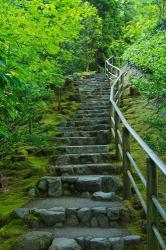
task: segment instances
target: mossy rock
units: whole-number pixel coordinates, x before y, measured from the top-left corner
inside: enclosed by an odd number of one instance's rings
[[[38,228],[42,226],[42,222],[40,217],[38,215],[30,213],[30,214],[26,216],[23,220],[23,221],[25,224],[26,225],[27,225],[32,228]]]
[[[83,78],[86,79],[90,78],[95,76],[96,72],[94,71],[90,71],[92,72],[83,72],[82,75]]]

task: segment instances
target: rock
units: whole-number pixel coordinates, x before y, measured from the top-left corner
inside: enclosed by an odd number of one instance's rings
[[[35,214],[39,215],[43,223],[47,226],[52,226],[56,224],[57,223],[64,223],[65,221],[65,214],[64,210],[54,208],[50,209],[40,209],[35,211]]]
[[[105,228],[109,227],[109,221],[107,217],[108,216],[103,215],[99,215],[97,218],[98,224],[100,227]]]
[[[119,191],[122,186],[121,183],[120,179],[114,176],[110,176],[105,178],[106,189],[109,193],[110,191],[113,192]]]
[[[79,237],[77,238],[76,239],[77,243],[81,246],[81,249],[88,249],[86,247],[85,238],[83,237]]]
[[[111,250],[124,250],[124,240],[121,238],[119,237],[115,237],[117,238],[111,238],[109,239],[111,246]]]
[[[75,177],[67,176],[68,177],[63,176],[62,179],[62,183],[66,183],[71,184],[77,183],[76,182],[78,178],[79,177]]]
[[[48,196],[53,197],[60,197],[62,194],[62,190],[61,177],[43,176],[45,177],[42,177],[37,186],[38,190],[44,192],[48,192]]]
[[[67,216],[73,215],[77,215],[77,208],[73,208],[75,207],[71,208],[66,208],[66,212]]]
[[[37,193],[35,188],[33,188],[28,191],[28,196],[32,197],[30,198],[35,198],[37,194]]]
[[[79,177],[76,183],[76,189],[81,192],[87,192],[85,191],[94,192],[100,190],[102,185],[102,181],[101,178],[97,177],[90,177],[87,176],[83,177]]]
[[[29,209],[27,208],[19,208],[14,210],[13,209],[12,216],[14,218],[22,218],[26,217],[29,213]]]
[[[110,250],[110,244],[108,240],[104,238],[95,238],[91,240],[90,243],[91,250],[104,250],[102,249],[106,250]]]
[[[108,193],[104,192],[95,192],[94,194],[93,192],[92,198],[93,200],[100,201],[118,201],[120,200],[117,195],[113,192],[106,192]]]
[[[51,244],[52,242],[52,234],[48,232],[43,232],[35,231],[26,234],[18,238],[18,242],[14,249],[15,250],[47,250]]]
[[[117,207],[113,208],[108,208],[107,211],[107,215],[111,221],[117,221],[118,220],[120,216],[119,212],[119,208],[115,208]]]
[[[38,184],[38,189],[43,192],[47,192],[48,188],[48,184],[46,180],[40,180],[40,182]]]
[[[93,208],[92,209],[92,213],[96,216],[103,214],[105,215],[106,213],[106,208],[104,207],[95,207]]]
[[[60,197],[62,194],[62,187],[61,178],[58,177],[56,178],[49,179],[48,184],[48,193],[49,197]]]
[[[70,215],[67,219],[67,225],[71,226],[75,226],[79,225],[79,222],[77,217],[75,216],[77,215]]]
[[[91,220],[91,224],[90,222],[91,226],[92,227],[97,227],[98,226],[98,222],[96,217],[93,217]]]
[[[81,250],[81,248],[78,244],[74,239],[60,238],[55,238],[52,243],[52,244],[49,248],[49,250]]]
[[[140,236],[134,235],[128,235],[130,236],[126,236],[123,238],[125,242],[125,245],[136,244],[140,242],[141,238]]]
[[[77,211],[77,215],[79,219],[81,222],[81,223],[85,224],[83,223],[89,223],[90,222],[91,214],[91,210],[88,208],[82,208]]]

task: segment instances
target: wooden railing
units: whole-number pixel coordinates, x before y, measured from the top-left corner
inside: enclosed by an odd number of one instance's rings
[[[111,85],[110,98],[110,108],[111,130],[112,138],[113,136],[115,142],[116,158],[123,161],[123,195],[124,199],[131,199],[131,187],[133,188],[136,194],[138,199],[142,206],[147,218],[147,249],[150,250],[160,250],[158,249],[166,250],[166,245],[160,232],[158,224],[160,220],[158,217],[159,215],[163,221],[166,222],[166,213],[158,199],[157,194],[158,190],[157,175],[157,170],[161,170],[160,171],[165,178],[166,176],[166,166],[155,153],[142,139],[131,126],[130,126],[120,110],[120,106],[123,100],[124,86],[124,81],[125,71],[118,68],[113,65],[114,61],[113,57],[112,57],[105,61],[105,73],[106,79],[110,81]],[[141,172],[132,154],[131,149],[131,139],[133,139],[136,143],[146,155],[147,177],[146,179]],[[132,168],[138,176],[146,191],[146,202],[138,187],[132,173]]]

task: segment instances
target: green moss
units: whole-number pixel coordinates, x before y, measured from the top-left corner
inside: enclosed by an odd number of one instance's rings
[[[27,232],[31,230],[30,229],[24,225],[22,220],[19,219],[11,221],[9,224],[0,229],[0,238],[1,242],[0,246],[0,250],[9,250],[14,249],[15,244],[16,246],[18,236]]]
[[[17,242],[17,238],[13,238],[15,237],[11,238],[7,240],[1,240],[0,249],[1,250],[10,250],[14,249],[14,245],[15,246]]]
[[[13,147],[6,157],[1,161],[0,170],[4,177],[8,178],[8,183],[5,188],[0,189],[0,226],[3,226],[0,231],[0,250],[9,250],[13,249],[17,239],[17,236],[24,233],[30,229],[17,220],[11,221],[11,212],[16,208],[22,207],[32,199],[27,194],[28,190],[36,185],[37,181],[48,172],[48,163],[50,155],[58,154],[54,149],[57,142],[48,140],[54,138],[58,131],[58,126],[63,123],[65,124],[75,113],[79,106],[77,102],[69,100],[76,94],[74,89],[70,89],[70,91],[66,91],[62,94],[61,111],[58,110],[58,105],[56,95],[54,100],[50,101],[47,110],[39,110],[41,118],[38,124],[34,124],[32,135],[27,135],[27,125],[23,125],[17,128],[20,133],[23,137],[25,141],[19,141],[19,143]],[[28,220],[34,219],[31,214]]]
[[[27,232],[28,230],[28,229],[25,225],[24,227],[23,221],[18,219],[19,220],[14,220],[12,221],[8,224],[2,228],[0,230],[0,237],[4,238],[15,237],[23,233],[23,232]]]

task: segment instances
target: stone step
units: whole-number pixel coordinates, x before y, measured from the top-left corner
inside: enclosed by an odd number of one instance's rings
[[[108,94],[110,93],[110,90],[106,89],[102,89],[98,88],[94,89],[93,88],[89,88],[87,89],[79,89],[80,95],[81,100],[85,100],[83,99],[92,95],[94,98],[95,99],[101,99],[102,97],[102,95],[107,95],[108,100],[110,97]]]
[[[54,199],[55,206],[45,208],[45,206],[43,203],[50,203],[47,199],[41,203],[39,207],[39,202],[32,205],[32,207],[27,209],[25,213],[32,215],[28,224],[33,227],[52,227],[52,226],[56,227],[73,226],[71,227],[80,226],[97,227],[106,228],[110,227],[112,228],[117,227],[121,225],[124,225],[130,221],[130,215],[128,209],[119,201],[101,202],[88,199],[84,199],[64,197],[65,198]],[[118,199],[114,193],[111,199]]]
[[[97,110],[105,108],[108,109],[110,107],[109,102],[109,100],[107,100],[104,102],[99,100],[95,102],[94,102],[90,100],[88,102],[88,100],[84,102],[81,102],[81,104],[79,108],[80,109],[84,108],[91,109],[97,109]]]
[[[107,145],[84,145],[80,146],[59,146],[55,148],[58,149],[61,153],[66,154],[80,154],[97,153],[108,153],[109,151],[109,146]]]
[[[80,109],[76,111],[76,114],[82,114],[80,115],[84,114],[82,115],[87,114],[95,114],[93,115],[98,114],[104,113],[105,115],[105,113],[109,114],[109,109],[102,108],[100,109],[91,109],[93,110],[89,109],[79,108]]]
[[[95,124],[104,124],[108,125],[107,124],[109,125],[110,123],[108,118],[94,118],[88,119],[82,118],[79,120],[75,120],[69,121],[67,125],[72,126],[77,126],[75,127],[82,126],[93,126]]]
[[[68,137],[74,137],[75,134],[77,137],[89,137],[87,136],[93,137],[97,137],[98,135],[98,134],[102,133],[104,136],[104,134],[109,135],[109,130],[98,130],[100,131],[96,130],[89,130],[85,131],[76,131],[72,132],[68,131],[70,132],[64,131],[65,132],[59,131],[58,135],[64,135]]]
[[[109,100],[110,95],[106,94],[108,95],[104,94],[99,93],[101,94],[97,93],[99,94],[95,93],[97,94],[88,94],[86,93],[85,101],[86,100],[90,100],[95,101],[100,100],[100,101],[104,100],[102,101]]]
[[[104,100],[109,100],[110,95],[108,93],[107,95],[105,94],[100,93],[96,94],[98,93],[94,94],[88,94],[86,93],[85,101],[86,100],[91,100],[95,101],[99,100],[102,101],[100,100],[106,101]]]
[[[56,141],[57,141],[64,145],[93,145],[98,144],[98,141],[96,137],[56,137]]]
[[[127,208],[125,206],[119,197],[114,193],[107,193],[97,192],[92,195],[92,196],[88,198],[78,197],[72,197],[65,196],[57,198],[39,198],[35,200],[30,201],[26,206],[26,208],[31,209],[37,208],[38,209],[49,209],[54,207],[73,208],[81,208],[85,207],[89,208],[102,207],[108,208],[106,207],[113,208],[119,207],[125,209]],[[110,199],[104,200],[105,199],[97,200],[96,200],[92,197],[96,194],[99,194],[97,193],[107,194],[105,195],[110,195]],[[14,210],[14,211],[15,214],[20,215],[22,214],[21,211],[26,211],[21,208],[19,209]]]
[[[89,105],[89,107],[80,107],[78,111],[76,112],[79,113],[87,113],[85,114],[90,113],[103,113],[101,112],[105,113],[103,112],[109,112],[109,107],[105,108],[107,107],[94,108],[93,106],[92,109]]]
[[[71,132],[64,131],[60,133],[58,133],[58,136],[61,137],[87,137],[85,138],[90,137],[95,137],[98,143],[98,145],[109,144],[110,142],[110,134],[109,130],[102,130],[94,131],[96,130],[86,131],[77,131],[79,130]]]
[[[140,241],[140,237],[136,235],[132,235],[126,228],[122,227],[110,229],[100,228],[77,227],[77,228],[70,227],[60,228],[58,230],[54,227],[48,227],[50,228],[38,229],[37,231],[29,232],[19,237],[19,238],[16,244],[15,249],[19,250],[32,249],[38,249],[55,250],[55,249],[68,250],[122,250],[130,248],[131,250],[131,245],[138,245]]]
[[[103,174],[101,175],[108,174],[117,174],[121,173],[122,169],[121,167],[114,167],[112,164],[108,163],[105,163],[101,164],[87,164],[69,165],[59,165],[61,166],[55,165],[55,166],[53,165],[49,166],[49,170],[50,174],[57,176],[68,175],[88,175],[95,174],[93,175]]]
[[[91,131],[95,130],[93,131],[100,130],[107,130],[111,127],[109,125],[105,124],[93,124],[95,125],[87,126],[89,125],[85,126],[72,127],[68,126],[61,127],[60,126],[59,131],[64,132],[69,132],[84,131]]]
[[[96,102],[97,103],[92,102],[88,102],[84,103],[82,102],[79,109],[83,108],[86,109],[92,109],[99,110],[105,108],[105,109],[109,108],[109,101],[106,102],[108,103],[104,102],[106,103]]]
[[[84,153],[82,154],[68,154],[60,155],[57,160],[57,156],[54,156],[50,157],[50,164],[64,165],[77,164],[97,163],[109,163],[111,158],[110,153]]]
[[[75,119],[83,119],[87,120],[92,119],[100,119],[98,120],[103,119],[107,119],[109,122],[110,118],[109,114],[108,112],[96,113],[97,112],[93,113],[94,112],[90,113],[78,114],[75,115]]]
[[[78,87],[79,89],[82,88],[80,89],[94,88],[94,89],[97,88],[104,89],[105,88],[110,89],[110,84],[104,84],[106,83],[101,84],[100,82],[93,83],[91,82],[88,84],[86,84],[82,82],[83,83],[80,83]]]
[[[116,192],[121,190],[121,182],[119,178],[111,175],[87,175],[83,176],[64,176],[60,177],[46,176],[41,178],[37,184],[36,189],[37,187],[37,192],[47,197],[60,197],[64,195],[69,196],[81,196],[86,195],[90,196],[93,193],[98,191],[109,192]]]
[[[111,85],[107,83],[102,81],[103,82],[99,81],[86,81],[86,83],[84,82],[80,83],[79,86],[80,87],[85,87],[83,88],[90,87],[96,87],[105,88],[105,87],[109,88],[110,86]]]

